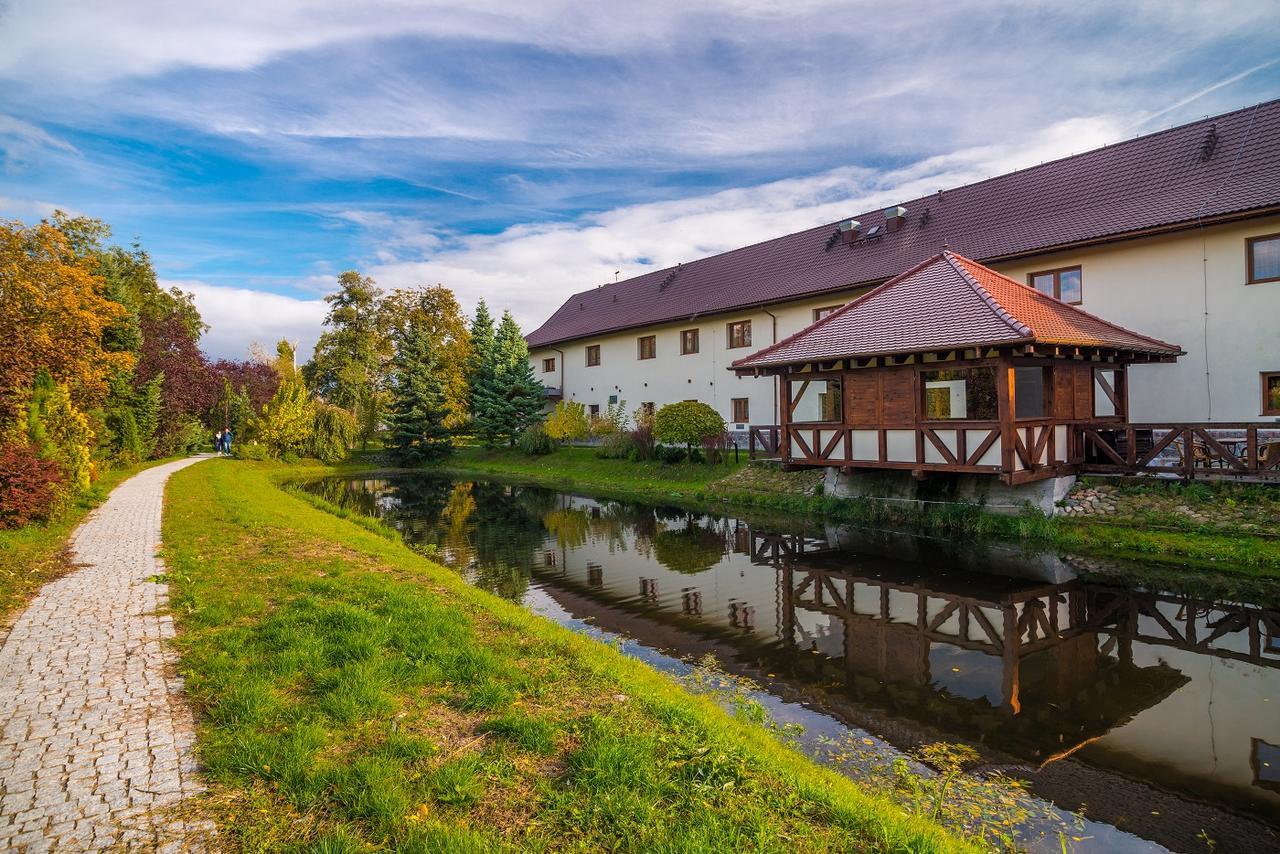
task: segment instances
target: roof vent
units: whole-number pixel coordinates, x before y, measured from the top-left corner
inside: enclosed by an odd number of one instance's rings
[[[906,220],[907,209],[900,205],[887,208],[884,212],[886,229],[890,231],[895,231],[903,226]]]
[[[1212,158],[1218,143],[1218,135],[1216,127],[1216,123],[1212,123],[1200,148],[1200,161],[1205,162]]]
[[[681,269],[682,264],[678,264],[676,268],[672,269],[670,273],[663,280],[660,285],[660,291],[664,291],[673,283]]]
[[[885,234],[885,226],[879,225],[875,225],[867,229],[865,236],[866,240],[870,241],[879,239]]]
[[[851,243],[858,238],[860,234],[861,224],[858,220],[850,218],[843,220],[838,224],[838,229],[843,243]]]

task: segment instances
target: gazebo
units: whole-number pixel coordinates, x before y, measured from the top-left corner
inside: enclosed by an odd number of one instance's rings
[[[740,375],[776,375],[780,384],[780,457],[786,465],[911,471],[918,478],[935,472],[998,475],[1008,486],[1073,473],[1075,461],[1084,459],[1077,428],[1124,437],[1127,423],[1127,366],[1134,363],[1171,362],[1184,353],[1178,346],[1131,331],[1049,296],[951,251],[942,251],[790,337],[737,361],[730,367]]]

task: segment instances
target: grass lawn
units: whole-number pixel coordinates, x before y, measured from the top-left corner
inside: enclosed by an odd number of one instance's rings
[[[168,461],[160,460],[108,471],[93,484],[89,492],[79,498],[63,513],[48,523],[32,525],[12,530],[0,530],[0,625],[7,625],[7,621],[42,585],[74,568],[68,561],[67,541],[71,533],[90,511],[102,503],[116,485],[141,470]]]
[[[964,850],[965,844],[793,752],[760,728],[727,713],[640,663],[475,588],[376,529],[331,515],[277,486],[275,479],[299,471],[264,463],[217,460],[175,473],[168,488],[163,530],[183,673],[199,717],[198,747],[211,790],[197,807],[218,824],[219,846],[233,850],[359,851],[382,845],[408,851],[582,850],[679,851]],[[663,480],[687,490],[700,476],[691,470]]]
[[[976,505],[932,507],[887,504],[865,499],[840,499],[822,495],[817,470],[788,473],[762,466],[641,463],[599,459],[590,448],[563,448],[548,456],[530,457],[515,451],[462,448],[444,466],[445,470],[519,479],[613,497],[634,497],[723,510],[734,507],[764,509],[852,524],[905,528],[954,538],[984,536],[1021,540],[1037,546],[1065,548],[1102,555],[1256,579],[1280,578],[1280,537],[1274,536],[1280,521],[1268,532],[1215,522],[1197,522],[1144,510],[1119,519],[1046,517],[1038,513],[1009,516],[987,513]],[[1127,485],[1121,490],[1138,496],[1158,493],[1204,509],[1206,515],[1221,517],[1224,507],[1238,505],[1247,494],[1252,505],[1280,508],[1280,488],[1203,484],[1144,483]]]

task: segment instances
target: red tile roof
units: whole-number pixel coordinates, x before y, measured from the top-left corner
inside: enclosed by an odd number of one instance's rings
[[[829,224],[585,291],[570,297],[527,341],[534,347],[640,326],[680,320],[880,282],[948,248],[985,261],[1045,252],[1083,242],[1102,241],[1149,230],[1193,226],[1196,222],[1280,207],[1280,99],[903,203],[908,210],[906,226],[875,240],[826,246],[836,224]],[[864,228],[885,222],[881,210],[856,216]],[[1210,157],[1201,159],[1212,126],[1216,135]]]
[[[1033,343],[1104,348],[1162,356],[1182,354],[1179,347],[1117,326],[952,252],[943,251],[788,338],[733,363],[734,368],[773,366],[889,354]]]

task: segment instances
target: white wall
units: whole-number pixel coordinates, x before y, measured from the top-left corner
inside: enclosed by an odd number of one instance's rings
[[[1130,370],[1131,418],[1136,421],[1272,421],[1261,417],[1260,371],[1280,371],[1280,283],[1246,285],[1245,241],[1247,237],[1280,232],[1280,215],[1254,220],[992,265],[1020,282],[1032,271],[1078,265],[1082,266],[1083,309],[1112,322],[1181,346],[1188,353],[1175,364],[1137,365]],[[566,398],[604,407],[612,393],[621,396],[631,411],[644,401],[662,404],[692,398],[712,404],[729,422],[732,397],[749,397],[751,424],[777,423],[775,382],[768,378],[736,378],[727,365],[775,341],[772,317],[762,309],[725,313],[562,344],[563,356],[553,348],[539,348],[530,354],[536,374],[549,386],[562,386]],[[812,323],[812,309],[847,301],[859,292],[847,292],[768,307],[777,318],[777,341]],[[726,322],[741,319],[752,320],[752,347],[732,350],[726,349]],[[700,328],[701,351],[697,355],[680,356],[680,330]],[[637,360],[637,337],[647,334],[657,335],[657,358]],[[589,369],[584,364],[587,344],[601,344],[601,365]],[[556,356],[557,372],[541,373],[543,357]]]
[[[562,388],[565,399],[600,406],[602,413],[612,394],[626,401],[629,413],[646,401],[659,405],[684,400],[699,400],[715,407],[732,429],[732,398],[748,397],[750,424],[777,424],[775,383],[767,378],[740,378],[727,368],[731,363],[800,330],[812,322],[814,309],[847,303],[858,291],[848,291],[756,310],[710,315],[689,321],[664,324],[626,332],[567,342],[557,348],[537,347],[530,354],[535,373],[546,386]],[[728,349],[727,323],[741,320],[752,321],[752,346]],[[699,353],[688,355],[680,354],[680,331],[699,328]],[[638,360],[638,337],[656,335],[656,358]],[[602,349],[599,366],[586,367],[586,347],[598,343]],[[556,371],[542,372],[544,358],[556,357]]]

